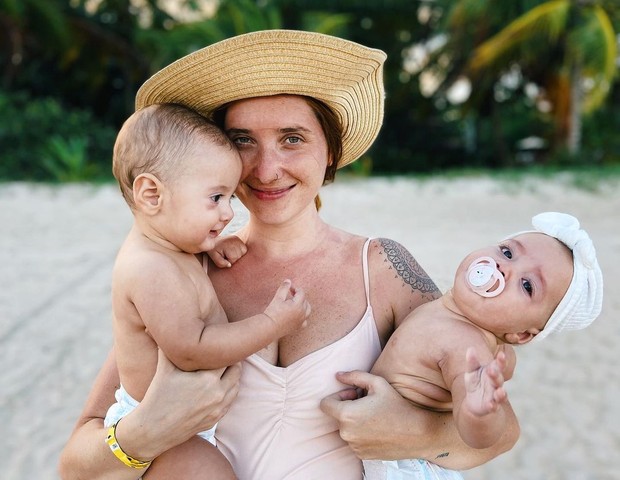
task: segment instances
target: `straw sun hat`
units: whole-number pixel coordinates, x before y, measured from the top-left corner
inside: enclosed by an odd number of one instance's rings
[[[310,32],[286,30],[267,30],[237,36],[203,48],[178,60],[159,71],[144,83],[137,93],[136,110],[155,103],[180,103],[196,110],[208,117],[222,105],[240,99],[281,94],[292,94],[313,97],[325,103],[339,116],[343,129],[343,150],[339,168],[356,160],[370,147],[378,134],[382,123],[384,98],[382,69],[386,56],[384,52],[336,37]]]

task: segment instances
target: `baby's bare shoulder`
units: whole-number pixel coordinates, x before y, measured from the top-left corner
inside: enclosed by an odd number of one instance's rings
[[[192,255],[173,252],[168,253],[159,249],[139,248],[129,246],[120,250],[114,265],[113,276],[113,283],[121,283],[133,288],[142,285],[155,285],[168,286],[191,281],[191,277],[201,274],[206,277],[197,259]],[[194,275],[190,275],[195,270]]]
[[[456,351],[465,350],[469,346],[480,346],[486,344],[485,337],[481,334],[480,329],[441,307],[441,299],[417,307],[403,322],[394,333],[407,338],[414,344],[414,348],[418,347],[435,352],[434,356],[438,358],[453,354]]]

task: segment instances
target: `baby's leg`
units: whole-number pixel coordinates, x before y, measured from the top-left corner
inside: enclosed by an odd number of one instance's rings
[[[164,453],[156,459],[143,477],[144,480],[190,479],[195,480],[237,480],[232,467],[222,453],[212,444],[200,437],[195,436],[186,442]]]

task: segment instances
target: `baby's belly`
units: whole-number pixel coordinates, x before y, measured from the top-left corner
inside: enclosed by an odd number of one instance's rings
[[[423,408],[441,412],[448,411],[452,411],[453,406],[451,392],[424,378],[411,376],[397,375],[387,379],[400,395],[416,405]]]

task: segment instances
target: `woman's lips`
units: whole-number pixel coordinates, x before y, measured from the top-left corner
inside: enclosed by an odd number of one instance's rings
[[[287,194],[295,185],[276,189],[268,189],[270,190],[261,189],[250,186],[249,187],[254,195],[261,200],[275,200],[281,198]]]

